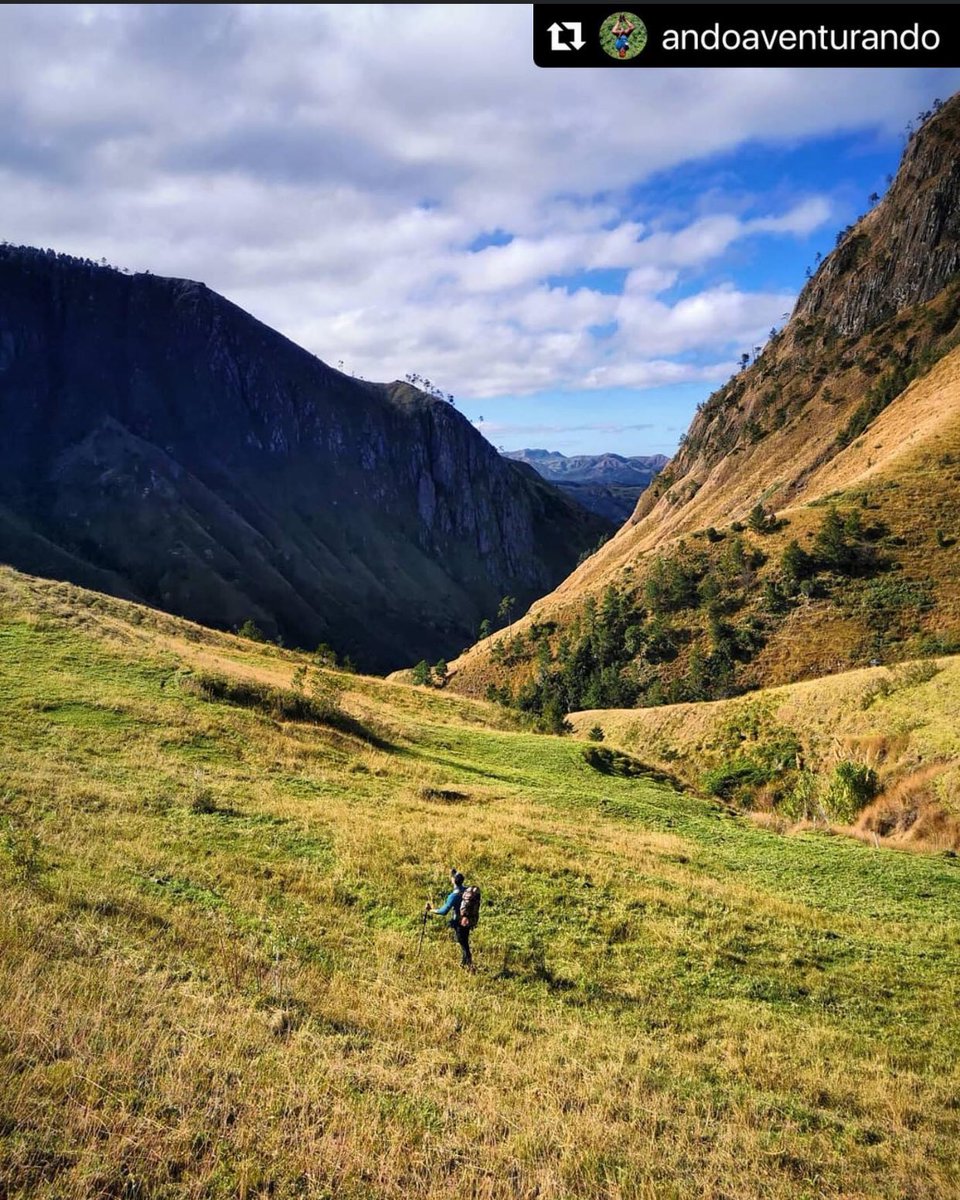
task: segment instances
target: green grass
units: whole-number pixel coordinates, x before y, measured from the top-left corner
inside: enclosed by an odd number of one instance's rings
[[[783,839],[651,777],[601,773],[584,760],[583,743],[504,729],[496,708],[357,677],[342,698],[357,727],[334,728],[274,720],[268,713],[199,697],[179,687],[180,671],[218,668],[282,687],[299,660],[217,636],[178,639],[82,606],[76,590],[0,576],[0,740],[3,750],[0,949],[0,1196],[125,1196],[700,1197],[946,1197],[960,1190],[956,980],[960,966],[960,869],[953,858],[896,853],[817,833]],[[475,976],[462,976],[441,922],[433,921],[417,956],[423,900],[440,898],[448,866],[461,866],[484,890]],[[386,737],[376,746],[354,731],[375,719]]]

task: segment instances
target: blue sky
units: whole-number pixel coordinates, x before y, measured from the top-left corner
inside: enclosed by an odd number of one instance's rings
[[[960,70],[675,69],[655,71],[539,70],[531,62],[529,6],[6,5],[0,11],[0,236],[162,274],[198,278],[332,364],[369,379],[391,380],[415,371],[456,396],[458,406],[494,444],[581,452],[672,452],[698,401],[729,376],[740,353],[761,341],[792,307],[808,267],[896,169],[908,120],[960,86]]]
[[[731,212],[742,218],[759,217],[767,209],[788,207],[800,194],[828,199],[824,220],[806,233],[759,233],[741,240],[718,258],[693,267],[661,296],[674,303],[720,281],[731,281],[739,290],[794,296],[817,261],[832,250],[837,232],[869,209],[871,195],[884,195],[906,142],[903,132],[865,128],[862,132],[805,139],[780,146],[747,142],[730,152],[705,157],[665,171],[637,185],[622,202],[622,214],[669,228],[682,228],[700,216]],[[673,453],[699,402],[734,370],[735,358],[757,344],[746,338],[726,361],[720,361],[713,381],[685,382],[638,391],[628,388],[544,392],[534,397],[501,396],[463,406],[473,421],[482,417],[490,439],[510,450],[534,437],[566,453],[596,453],[613,448],[622,453]],[[626,270],[611,269],[603,271],[582,271],[550,277],[549,282],[573,290],[584,286],[615,295],[622,291]],[[683,356],[685,363],[717,363],[715,354],[698,354],[695,348]],[[766,331],[783,324],[787,308],[772,312]],[[582,421],[584,409],[605,413],[605,422]],[[498,231],[497,243],[508,240],[503,231]],[[614,323],[601,328],[609,336]]]

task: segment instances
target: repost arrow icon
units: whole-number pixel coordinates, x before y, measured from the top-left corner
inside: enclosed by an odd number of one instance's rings
[[[574,37],[572,41],[572,45],[574,49],[578,50],[586,44],[582,37],[582,22],[565,22],[565,27],[573,33]]]
[[[561,24],[555,21],[548,29],[551,35],[551,52],[567,51],[572,48],[578,50],[586,44],[582,37],[582,22],[565,22]],[[570,31],[574,35],[572,44],[561,40],[561,35],[565,30]]]
[[[551,35],[551,51],[565,51],[570,49],[570,46],[559,39],[564,27],[560,24],[555,22],[548,28]]]

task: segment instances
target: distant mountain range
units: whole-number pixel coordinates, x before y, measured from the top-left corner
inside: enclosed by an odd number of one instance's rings
[[[524,463],[534,468],[542,477],[559,486],[586,508],[619,525],[631,516],[642,493],[669,460],[662,454],[646,456],[623,456],[613,453],[590,455],[567,456],[557,451],[527,448],[523,450],[504,452],[504,457]]]
[[[610,527],[520,463],[506,461],[452,405],[404,383],[374,384],[344,376],[198,282],[123,272],[49,251],[1,246],[0,268],[0,560],[23,570],[136,599],[223,629],[252,620],[268,635],[308,648],[323,640],[371,670],[452,656],[474,640],[483,618],[494,618],[504,595],[514,596],[516,613],[557,583]]]

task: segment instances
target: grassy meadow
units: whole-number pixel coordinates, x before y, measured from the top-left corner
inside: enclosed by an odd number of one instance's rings
[[[960,1014],[960,859],[904,853],[814,831],[785,838],[661,780],[602,775],[584,761],[584,741],[520,732],[501,708],[407,685],[322,671],[297,654],[223,635],[113,599],[0,571],[0,887],[0,1197],[166,1197],[655,1198],[949,1197],[960,1193]],[[427,898],[439,902],[451,864],[482,886],[485,904],[474,939],[477,975],[462,973],[442,921],[433,920],[418,955],[419,914]],[[204,698],[204,674],[322,698],[312,719],[286,721],[262,706]]]

